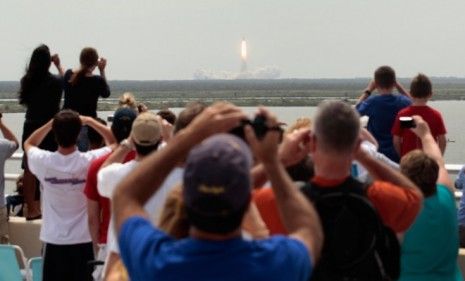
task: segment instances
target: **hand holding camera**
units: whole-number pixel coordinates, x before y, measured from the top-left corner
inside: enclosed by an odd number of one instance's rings
[[[400,125],[400,127],[405,129],[414,128],[416,127],[416,125],[413,118],[411,117],[399,117]]]
[[[102,71],[100,72],[104,71],[105,67],[106,67],[107,61],[105,58],[102,57],[98,60],[97,64],[99,71]]]
[[[237,127],[231,130],[229,133],[233,134],[239,137],[244,140],[246,140],[244,130],[245,126],[250,126],[253,130],[257,139],[261,140],[264,138],[268,131],[279,131],[282,137],[283,129],[278,125],[268,126],[267,121],[267,116],[264,114],[257,114],[253,120],[247,119],[242,120],[240,126]]]
[[[61,62],[58,54],[55,54],[51,56],[51,60],[53,64],[57,67],[59,67],[61,64]]]
[[[410,118],[412,118],[414,123],[415,123],[415,127],[411,128],[411,130],[421,139],[426,136],[429,135],[431,135],[430,130],[430,129],[427,122],[420,116],[416,115],[415,115]]]
[[[243,122],[242,128],[242,131],[245,135],[245,139],[249,144],[254,153],[254,155],[264,163],[273,163],[274,161],[278,161],[278,147],[283,135],[283,131],[279,124],[276,117],[264,108],[259,108],[259,111],[253,121],[248,120]]]

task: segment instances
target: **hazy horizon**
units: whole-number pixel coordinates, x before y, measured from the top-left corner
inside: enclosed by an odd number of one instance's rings
[[[219,82],[223,81],[228,82],[247,82],[254,83],[254,81],[290,81],[294,80],[299,81],[327,81],[331,80],[336,81],[355,81],[359,82],[365,80],[368,82],[373,77],[337,77],[315,78],[291,78],[293,77],[265,78],[261,79],[257,78],[233,79],[196,79],[192,78],[188,79],[108,79],[109,82],[191,82],[195,81],[202,82]],[[442,82],[446,82],[449,80],[459,80],[465,82],[465,76],[461,77],[457,76],[428,76],[433,82],[438,81]],[[19,83],[19,79],[17,80],[0,80],[0,83]],[[397,80],[403,80],[401,81],[411,80],[413,76],[411,77],[397,77]],[[94,73],[98,74],[98,70]]]
[[[436,77],[465,77],[465,70],[463,66],[465,38],[465,18],[462,14],[465,7],[465,2],[458,0],[444,2],[431,0],[392,1],[340,0],[323,1],[233,0],[216,1],[212,0],[198,1],[180,0],[166,1],[144,0],[135,1],[117,0],[44,1],[24,0],[20,1],[0,1],[0,34],[4,35],[0,43],[0,81],[18,81],[23,74],[32,51],[39,43],[46,43],[54,53],[59,53],[65,68],[77,68],[80,49],[85,46],[94,46],[108,61],[107,75],[109,80],[145,81],[190,80],[194,78],[234,78],[238,76],[241,65],[240,46],[242,38],[247,40],[248,66],[248,77],[259,78],[278,77],[284,79],[339,79],[368,78],[379,65],[389,64],[396,70],[398,77],[410,78],[419,72]]]

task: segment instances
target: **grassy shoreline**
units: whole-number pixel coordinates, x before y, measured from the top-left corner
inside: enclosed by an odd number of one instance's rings
[[[192,101],[201,101],[208,103],[220,100],[230,101],[240,106],[255,106],[259,105],[272,106],[314,106],[325,99],[341,99],[354,103],[371,78],[355,78],[353,79],[287,79],[265,80],[216,80],[152,81],[108,81],[113,95],[108,99],[101,99],[98,106],[99,111],[113,111],[117,106],[117,99],[123,93],[129,91],[133,93],[137,101],[145,103],[150,109],[181,107]],[[433,78],[433,100],[465,100],[465,78]],[[0,112],[24,112],[25,108],[17,103],[17,93],[20,84],[16,81],[0,81]],[[405,86],[410,84],[410,79],[398,78],[399,82]]]
[[[199,101],[209,104],[218,101],[228,101],[240,106],[256,106],[260,105],[269,106],[287,106],[291,107],[308,106],[315,106],[325,99],[338,99],[347,101],[354,104],[357,98],[353,96],[341,96],[333,95],[323,96],[306,96],[300,97],[290,96],[276,97],[278,96],[246,97],[229,97],[225,96],[217,97],[218,96],[202,97],[194,96],[179,98],[165,97],[143,98],[136,98],[138,102],[144,103],[149,109],[153,110],[165,108],[183,107],[190,102]],[[26,109],[15,100],[0,101],[0,112],[8,113],[21,112],[25,112]],[[116,109],[118,105],[117,99],[103,99],[98,104],[98,111],[112,111]],[[465,95],[462,97],[436,97],[432,100],[465,100]]]

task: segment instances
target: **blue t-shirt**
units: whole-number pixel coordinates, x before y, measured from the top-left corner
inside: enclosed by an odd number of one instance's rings
[[[402,95],[384,94],[380,95],[371,96],[362,102],[356,105],[356,109],[362,116],[367,115],[369,119],[367,126],[368,131],[375,137],[379,144],[379,152],[389,157],[392,161],[399,162],[399,157],[393,146],[391,130],[398,112],[402,109],[410,105],[412,101],[407,97]]]
[[[145,280],[215,280],[230,281],[252,280],[257,281],[262,280],[266,281],[273,280],[309,280],[312,267],[306,247],[300,241],[282,236],[275,236],[268,239],[252,241],[246,241],[241,238],[237,238],[223,241],[209,241],[190,238],[176,240],[160,230],[153,227],[147,219],[140,217],[133,217],[125,221],[119,236],[119,243],[121,255],[132,281]]]
[[[451,281],[462,280],[459,268],[457,262],[457,257],[459,244],[458,239],[458,228],[456,218],[456,213],[455,198],[448,188],[442,185],[437,185],[437,193],[424,200],[422,209],[414,223],[405,234],[404,240],[402,244],[401,267],[401,277],[398,281]]]

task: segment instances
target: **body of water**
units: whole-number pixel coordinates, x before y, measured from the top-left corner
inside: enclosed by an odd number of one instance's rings
[[[447,137],[450,141],[447,145],[445,156],[446,163],[451,164],[458,164],[465,163],[465,101],[433,101],[428,104],[442,113],[446,126],[448,132]],[[280,121],[291,124],[299,117],[313,117],[317,107],[270,107],[270,110],[279,117]],[[5,113],[3,116],[3,121],[15,134],[20,142],[21,139],[23,122],[24,122],[24,113]],[[21,173],[20,161],[7,161],[5,168],[5,172],[10,173]],[[256,111],[257,107],[243,107],[244,111],[252,116]],[[11,193],[14,188],[13,183],[6,183],[6,192]],[[114,112],[99,112],[99,116],[105,118]],[[176,113],[183,109],[179,108],[171,109]]]

